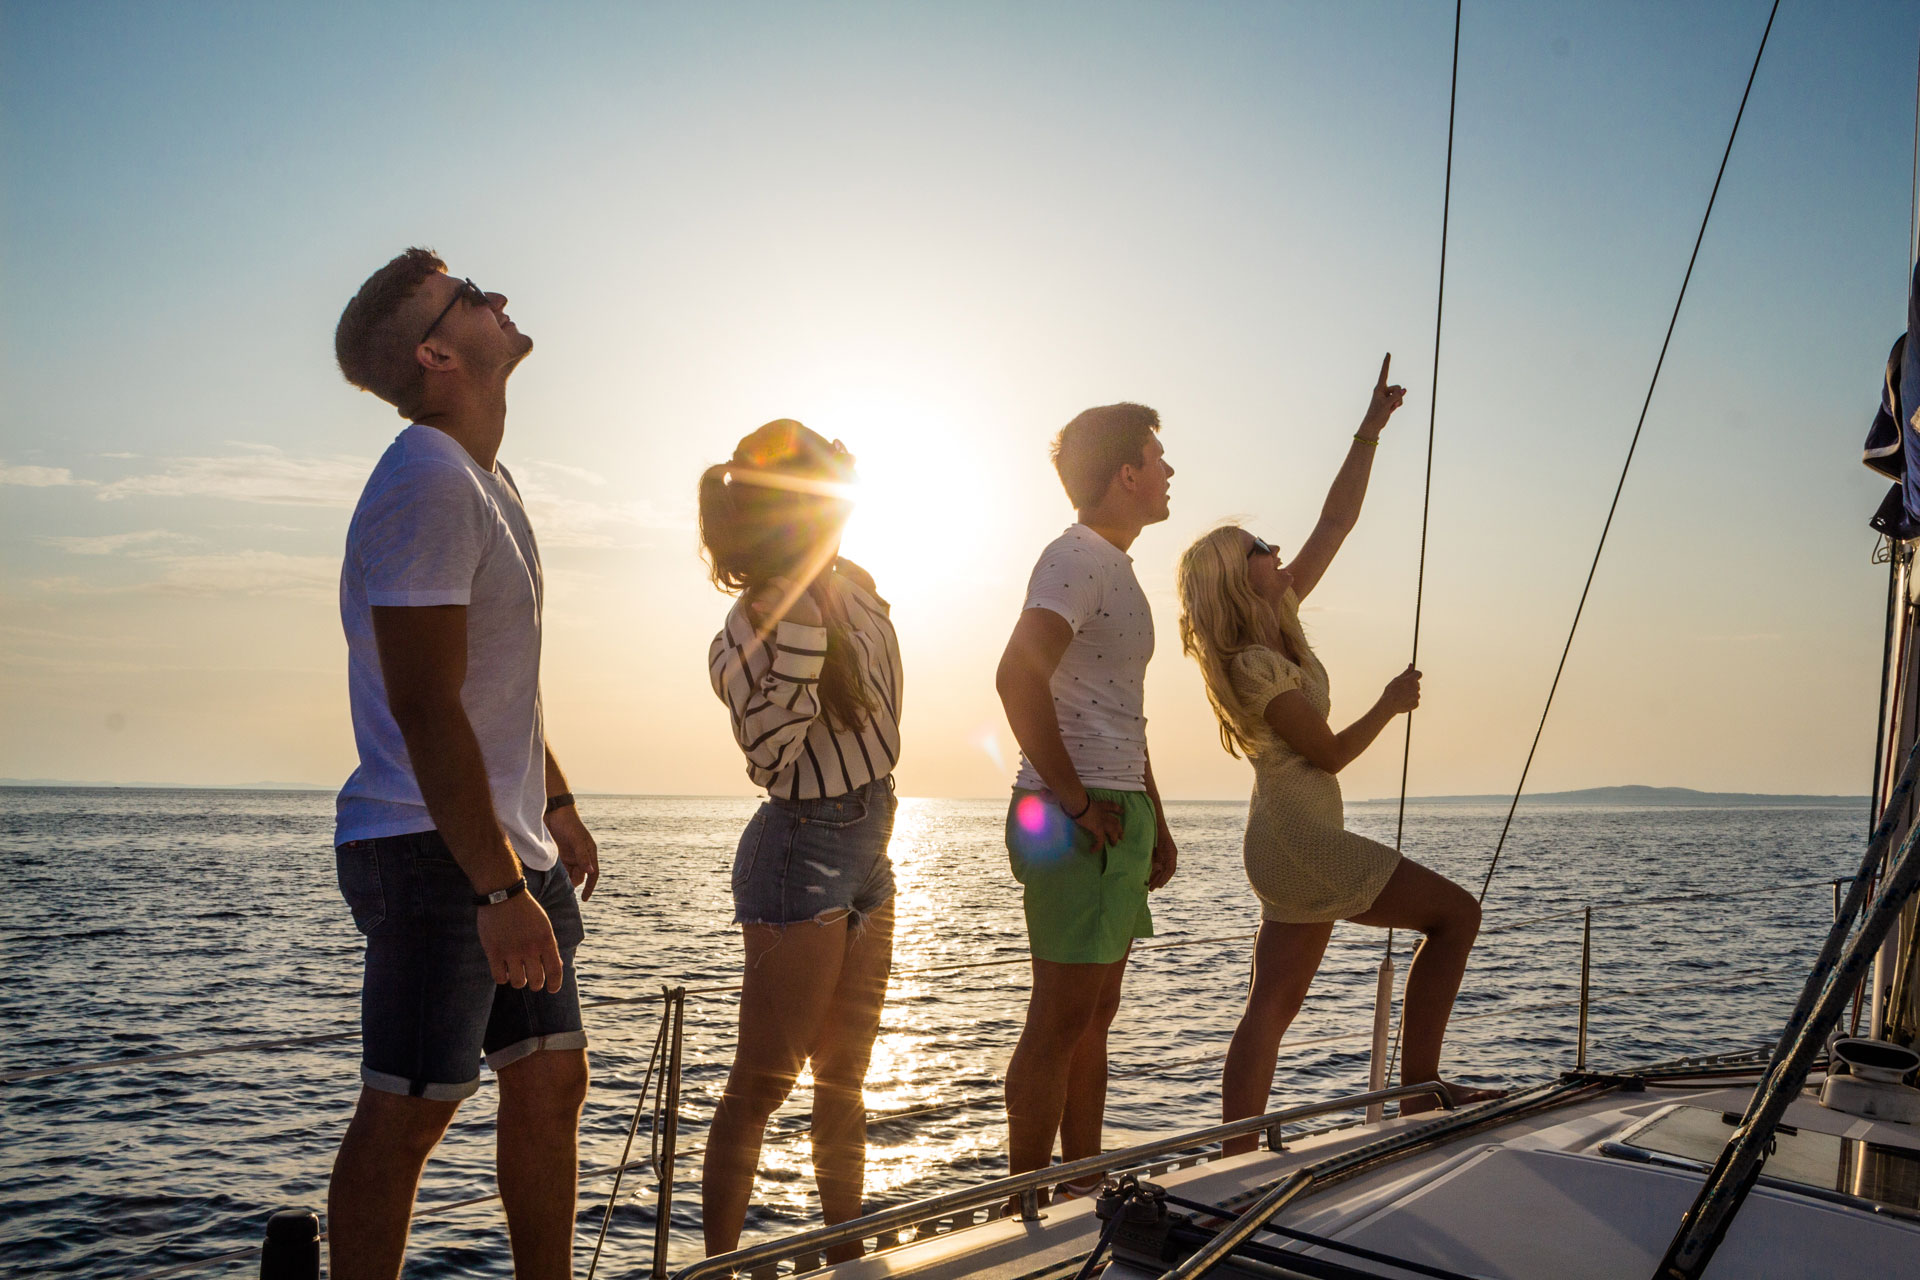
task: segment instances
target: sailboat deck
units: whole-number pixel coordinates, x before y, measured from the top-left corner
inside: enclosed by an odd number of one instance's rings
[[[1610,1092],[1428,1148],[1300,1199],[1275,1219],[1278,1224],[1449,1272],[1498,1280],[1650,1276],[1703,1179],[1684,1159],[1634,1150],[1631,1137],[1677,1106],[1739,1113],[1751,1093],[1747,1085],[1703,1088],[1650,1085],[1644,1092]],[[1844,1175],[1825,1190],[1764,1177],[1713,1264],[1712,1275],[1828,1277],[1837,1255],[1857,1274],[1900,1274],[1920,1252],[1920,1214],[1841,1191]],[[979,1277],[983,1280],[1047,1280],[1074,1275],[1094,1247],[1103,1225],[1089,1200],[1049,1208],[1037,1223],[1006,1219],[931,1237],[813,1274],[849,1280],[889,1277]],[[1432,1119],[1426,1116],[1330,1130],[1288,1141],[1284,1150],[1224,1158],[1156,1174],[1152,1179],[1176,1198],[1237,1208],[1288,1173]],[[1785,1121],[1793,1130],[1891,1149],[1895,1199],[1920,1161],[1920,1130],[1826,1110],[1811,1094],[1793,1102]],[[1263,1234],[1259,1239],[1299,1257],[1324,1259],[1382,1277],[1415,1276],[1413,1271]],[[1172,1263],[1108,1262],[1107,1280],[1150,1280]],[[1281,1274],[1267,1266],[1227,1263],[1212,1275]]]

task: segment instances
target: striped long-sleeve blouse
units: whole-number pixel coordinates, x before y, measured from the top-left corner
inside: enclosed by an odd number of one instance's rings
[[[771,796],[788,800],[839,796],[891,773],[900,751],[899,718],[903,692],[900,651],[887,603],[844,571],[831,576],[850,625],[848,639],[857,653],[859,674],[872,695],[874,711],[858,728],[833,728],[821,705],[819,684],[827,648],[827,628],[781,620],[771,637],[759,638],[744,598],[736,602],[710,648],[709,669],[713,688],[729,709],[734,737],[746,756],[748,776]]]

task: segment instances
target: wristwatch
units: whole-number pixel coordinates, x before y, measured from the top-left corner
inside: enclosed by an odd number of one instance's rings
[[[526,891],[528,887],[527,878],[523,875],[509,885],[486,894],[476,894],[473,899],[474,906],[487,906],[502,903]]]

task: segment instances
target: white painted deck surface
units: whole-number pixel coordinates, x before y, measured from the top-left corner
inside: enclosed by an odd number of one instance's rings
[[[1604,1156],[1599,1149],[1674,1104],[1738,1112],[1749,1098],[1746,1086],[1650,1089],[1643,1093],[1612,1093],[1476,1134],[1304,1197],[1278,1219],[1284,1225],[1487,1280],[1615,1280],[1649,1277],[1703,1180],[1698,1172]],[[1920,1277],[1920,1221],[1762,1183],[1748,1200],[1708,1274],[1725,1277]],[[1059,1280],[1075,1273],[1102,1227],[1087,1200],[1048,1210],[1038,1224],[1004,1220],[940,1235],[811,1274],[841,1280],[980,1278],[984,1280]],[[1280,1153],[1261,1152],[1163,1173],[1152,1180],[1184,1198],[1215,1204],[1262,1188],[1291,1170],[1377,1139],[1413,1121],[1391,1120],[1303,1138]],[[1785,1122],[1800,1129],[1920,1151],[1920,1130],[1830,1112],[1808,1096],[1792,1104]],[[1160,1272],[1109,1263],[1105,1280],[1149,1280]],[[1411,1273],[1348,1258],[1347,1262],[1392,1278]],[[1276,1247],[1287,1242],[1264,1233],[1255,1239]],[[1228,1264],[1217,1276],[1245,1275]]]

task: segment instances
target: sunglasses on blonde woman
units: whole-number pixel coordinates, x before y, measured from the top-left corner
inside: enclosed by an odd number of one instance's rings
[[[1250,535],[1252,540],[1247,553],[1249,559],[1259,556],[1271,555],[1278,556],[1279,552],[1278,548],[1257,536]]]

